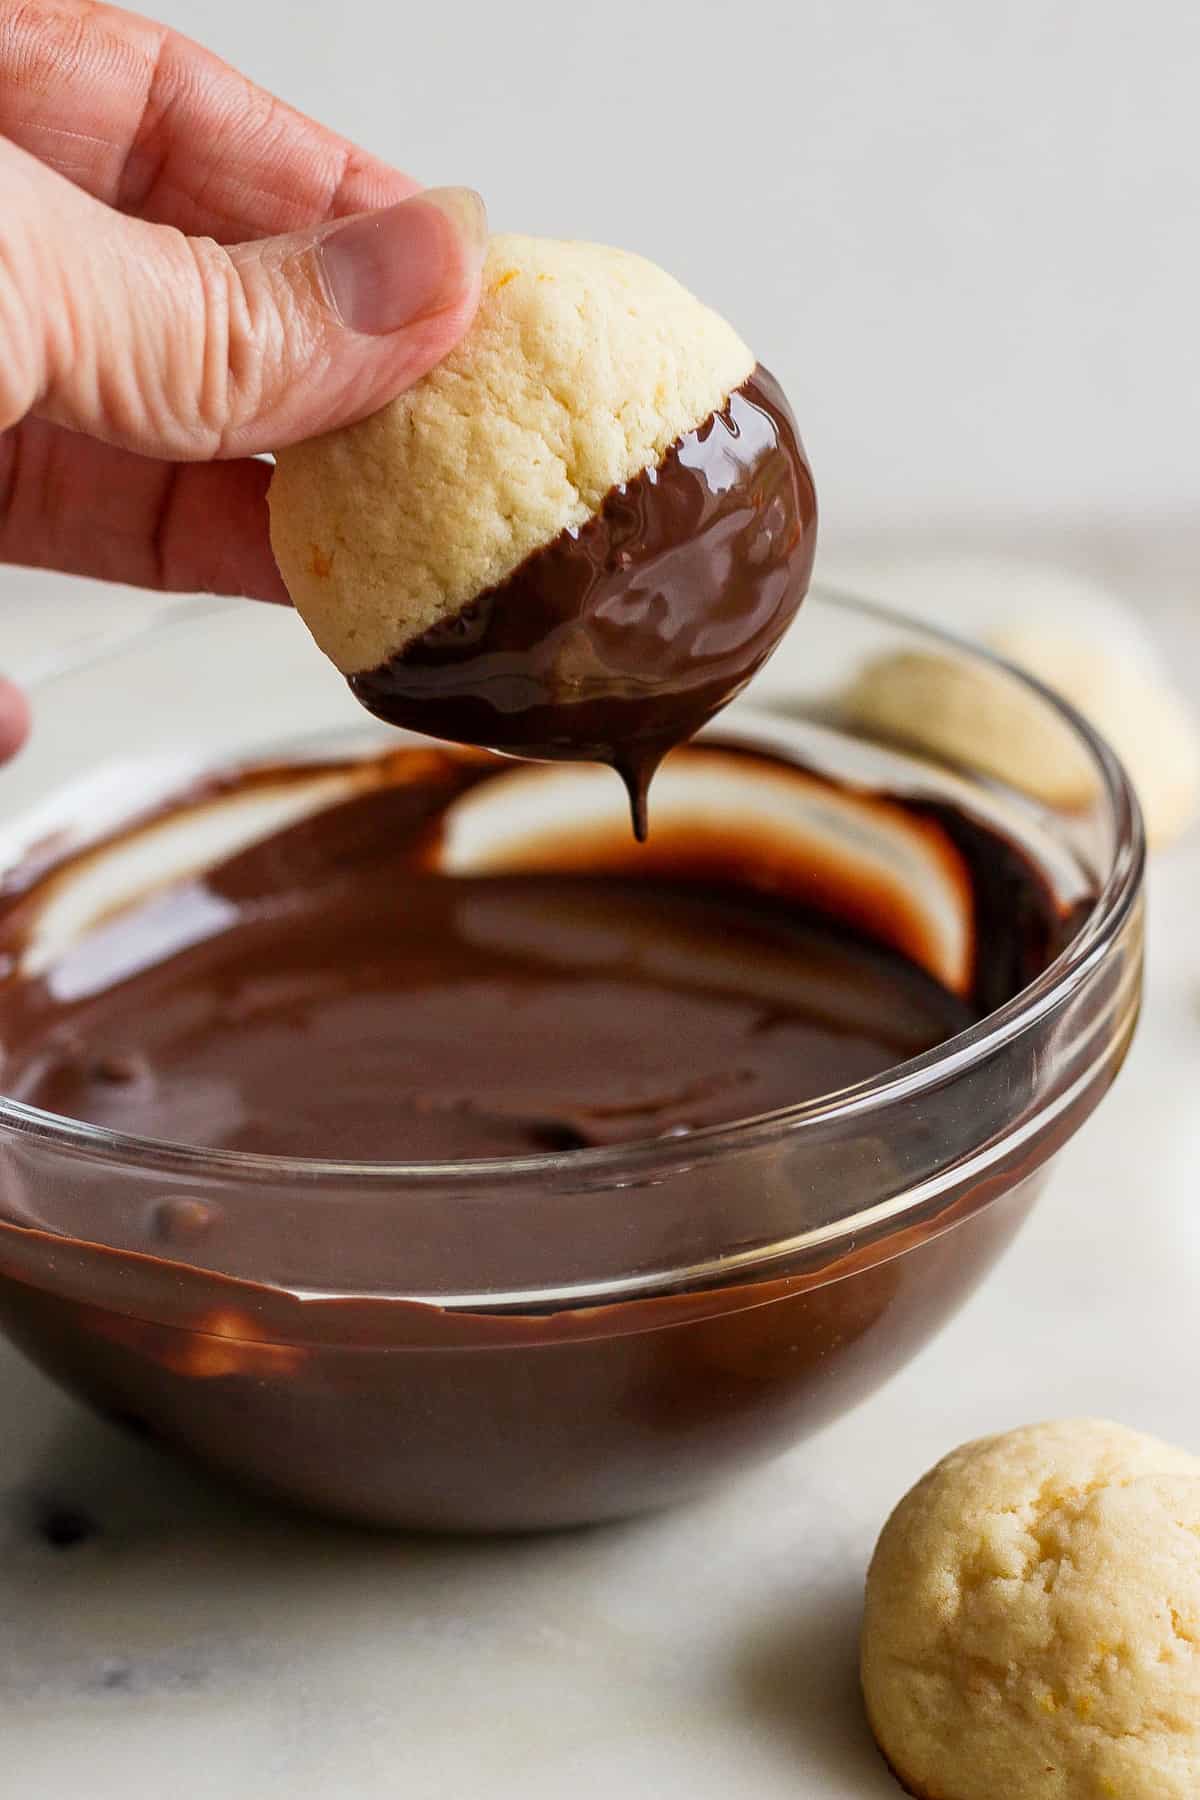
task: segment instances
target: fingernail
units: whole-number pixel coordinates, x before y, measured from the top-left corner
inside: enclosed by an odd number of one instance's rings
[[[384,210],[350,220],[322,240],[318,254],[329,298],[342,323],[355,332],[383,336],[455,303],[481,268],[487,245],[487,221],[483,200],[473,189],[453,187],[427,190]]]

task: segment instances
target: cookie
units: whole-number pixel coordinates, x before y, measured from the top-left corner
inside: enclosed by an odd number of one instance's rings
[[[781,390],[730,326],[662,271],[635,255],[599,246],[503,235],[491,241],[478,317],[461,345],[412,389],[366,421],[279,453],[270,495],[272,544],[290,594],[317,641],[372,712],[431,734],[519,754],[651,765],[735,693],[768,655],[806,591],[815,538],[815,496],[793,418]]]
[[[996,779],[1050,806],[1069,811],[1083,810],[1099,799],[1102,790],[1097,766],[1066,720],[1014,676],[975,657],[937,650],[897,651],[866,663],[845,693],[841,702],[848,720],[868,733],[893,739]]]
[[[1200,732],[1193,712],[1153,662],[1144,663],[1102,639],[1087,643],[1043,623],[1020,623],[997,629],[991,635],[991,646],[1056,691],[1085,716],[1121,759],[1139,797],[1150,846],[1160,849],[1181,835],[1195,819],[1200,802]]]
[[[1186,830],[1200,811],[1200,730],[1194,709],[1174,686],[1160,650],[1137,611],[1111,588],[1070,569],[1007,555],[898,554],[839,560],[826,575],[838,588],[883,600],[908,614],[983,644],[1044,683],[1074,706],[1115,749],[1138,792],[1151,847],[1164,847]],[[849,683],[844,696],[847,716],[863,728],[983,771],[1059,810],[1085,810],[1101,797],[1097,768],[1067,726],[1010,677],[970,657],[947,651],[911,649],[874,659]],[[802,702],[814,676],[801,635],[788,643],[753,686],[755,700],[785,708]]]
[[[846,714],[858,726],[988,774],[1056,809],[1081,812],[1100,800],[1102,785],[1098,767],[1067,722],[1007,672],[970,657],[942,651],[900,651],[872,661],[862,669],[843,697]],[[1151,847],[1163,848],[1189,827],[1200,804],[1200,732],[1191,711],[1159,672],[1100,643],[1084,644],[1041,625],[1013,626],[992,633],[991,647],[1073,705],[1116,752],[1137,791]]]
[[[1200,1790],[1200,1458],[1118,1425],[1094,1420],[1069,1420],[1026,1428],[966,1445],[945,1458],[902,1500],[883,1530],[868,1574],[861,1671],[868,1716],[879,1746],[905,1788],[924,1800],[1191,1800]]]

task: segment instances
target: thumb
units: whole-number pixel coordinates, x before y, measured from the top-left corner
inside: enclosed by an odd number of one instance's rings
[[[250,455],[316,434],[374,411],[423,374],[453,347],[474,314],[487,233],[483,202],[469,189],[428,190],[378,212],[325,223],[308,231],[231,247],[116,214],[10,144],[0,141],[0,186],[6,197],[0,220],[0,431],[30,412],[142,454],[181,460]]]

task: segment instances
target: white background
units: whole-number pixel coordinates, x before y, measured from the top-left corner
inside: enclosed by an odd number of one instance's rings
[[[1196,503],[1200,409],[1200,7],[1179,0],[602,0],[160,0],[159,16],[217,49],[267,86],[430,183],[469,182],[486,193],[495,227],[610,241],[651,255],[729,316],[791,392],[816,466],[829,541],[871,527],[1070,514],[1076,520],[1172,511]]]

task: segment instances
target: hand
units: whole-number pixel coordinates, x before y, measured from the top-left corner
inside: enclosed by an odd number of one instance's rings
[[[287,599],[268,547],[265,496],[271,470],[254,456],[374,411],[445,355],[471,321],[487,237],[482,202],[467,189],[428,191],[295,112],[187,39],[127,12],[78,0],[0,0],[0,530],[0,559],[158,588]],[[0,684],[0,756],[24,736],[23,700]]]

